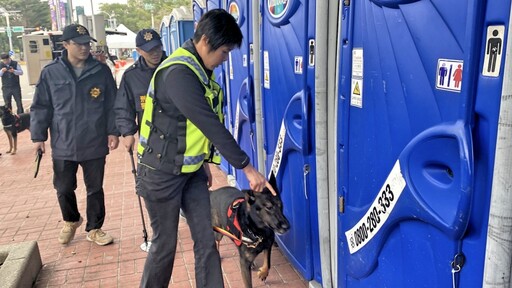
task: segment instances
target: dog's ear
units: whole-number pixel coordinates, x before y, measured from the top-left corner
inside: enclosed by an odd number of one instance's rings
[[[253,190],[244,190],[245,194],[245,199],[249,205],[253,205],[254,204],[256,200]]]
[[[269,184],[273,187],[277,194],[279,194],[279,189],[277,187],[277,181],[273,171],[272,171],[270,175],[269,182]]]

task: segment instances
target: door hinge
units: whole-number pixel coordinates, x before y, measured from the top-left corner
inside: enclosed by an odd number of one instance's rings
[[[344,213],[344,198],[345,197],[341,196],[339,198],[339,204],[338,202],[339,208],[339,213]]]

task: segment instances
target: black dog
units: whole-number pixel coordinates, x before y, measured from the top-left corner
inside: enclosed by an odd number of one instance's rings
[[[212,224],[216,232],[217,248],[219,245],[220,241],[224,235],[230,237],[237,246],[239,251],[241,268],[243,281],[246,288],[252,288],[251,267],[256,257],[262,252],[264,252],[264,261],[258,272],[258,276],[263,282],[267,278],[270,267],[271,250],[275,239],[275,232],[281,234],[287,232],[290,227],[289,222],[283,214],[283,207],[276,185],[275,177],[272,175],[269,182],[277,193],[277,196],[273,196],[267,188],[260,193],[249,190],[241,191],[232,187],[223,187],[210,193]]]
[[[9,150],[5,153],[11,153],[12,155],[16,154],[17,148],[17,133],[21,132],[27,129],[28,131],[30,124],[30,113],[24,113],[16,115],[12,113],[12,112],[8,107],[4,106],[0,106],[0,116],[3,127],[7,135],[9,142]]]

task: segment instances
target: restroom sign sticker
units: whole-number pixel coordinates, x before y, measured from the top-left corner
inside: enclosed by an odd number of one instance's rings
[[[441,90],[445,90],[455,92],[459,92],[461,91],[463,71],[463,60],[443,59],[439,59],[438,62],[436,74],[436,88]]]
[[[303,57],[301,56],[295,56],[294,63],[294,73],[297,74],[303,74]]]
[[[487,34],[484,52],[484,61],[482,69],[482,75],[487,76],[494,77],[498,77],[500,73],[501,67],[501,63],[503,55],[503,40],[505,32],[505,26],[501,25],[497,25],[495,26],[489,26],[487,29]]]

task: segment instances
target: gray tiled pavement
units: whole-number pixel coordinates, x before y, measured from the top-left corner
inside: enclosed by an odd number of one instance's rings
[[[104,187],[107,213],[103,229],[115,237],[115,242],[111,245],[100,247],[87,241],[83,224],[78,230],[74,240],[67,245],[58,244],[57,237],[63,224],[52,182],[52,169],[49,150],[42,160],[39,176],[34,180],[33,176],[35,159],[29,132],[20,133],[18,139],[18,153],[14,155],[5,154],[8,144],[6,135],[0,130],[0,219],[0,245],[33,240],[38,242],[43,264],[35,287],[138,287],[146,255],[138,246],[143,242],[141,219],[137,198],[134,191],[134,180],[128,153],[121,147],[110,154],[107,158],[105,181]],[[179,229],[179,242],[174,273],[170,287],[194,287],[192,242],[186,222],[182,218]],[[306,283],[277,248],[273,248],[272,267],[266,283],[261,282],[253,270],[254,287],[308,287]],[[243,287],[235,245],[224,238],[220,248],[226,287]],[[79,176],[77,194],[80,211],[85,214],[85,190],[81,174]],[[225,175],[215,167],[214,188],[226,184]],[[261,257],[256,260],[257,265],[262,264]]]

